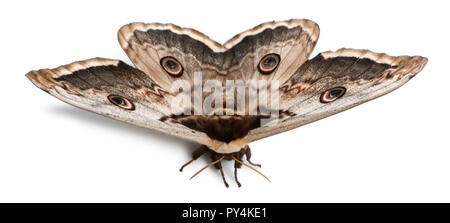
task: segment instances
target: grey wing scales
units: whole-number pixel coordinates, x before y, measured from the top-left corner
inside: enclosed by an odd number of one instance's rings
[[[188,128],[178,123],[166,122],[160,121],[160,118],[171,114],[170,106],[167,99],[170,95],[165,92],[149,77],[144,73],[120,61],[100,58],[95,58],[87,60],[76,62],[53,69],[45,69],[29,72],[26,76],[38,87],[59,99],[67,103],[83,109],[115,119],[177,137],[203,144],[208,145],[208,138],[205,133],[199,132]],[[133,104],[133,109],[126,109],[127,103]]]
[[[376,53],[367,50],[341,49],[335,52],[324,52],[303,64],[296,72],[280,89],[280,110],[291,115],[282,118],[276,125],[260,127],[249,132],[249,142],[253,141],[289,130],[335,114],[386,94],[400,87],[421,71],[427,62],[427,58],[416,56],[401,56],[395,57],[384,54]],[[328,102],[324,102],[321,98],[325,94],[331,90],[336,88],[345,89],[345,94],[338,99]]]
[[[285,82],[301,64],[305,62],[316,44],[319,34],[319,29],[316,23],[303,19],[285,21],[264,23],[237,35],[222,45],[212,40],[200,32],[186,28],[182,28],[172,24],[166,24],[154,23],[150,24],[140,23],[133,23],[123,26],[119,31],[119,42],[133,63],[141,70],[151,76],[154,81],[166,91],[170,91],[173,80],[186,80],[193,84],[194,72],[202,72],[202,80],[218,80],[223,82],[227,80],[241,80],[245,81],[253,79],[274,79]],[[257,67],[263,57],[269,54],[277,54],[283,58],[276,71],[268,75],[261,75]],[[184,69],[183,75],[175,77],[168,75],[161,67],[161,60],[166,57],[172,57],[181,63]]]

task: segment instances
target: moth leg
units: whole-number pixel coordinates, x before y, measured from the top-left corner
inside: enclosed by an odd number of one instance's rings
[[[201,156],[208,152],[209,151],[208,147],[207,147],[203,145],[202,146],[195,150],[192,154],[192,159],[188,162],[181,166],[180,171],[181,173],[183,169]]]
[[[235,160],[234,167],[234,177],[236,182],[239,188],[240,187],[243,185],[239,182],[237,175],[237,169],[242,167],[242,164],[236,161]],[[235,154],[237,159],[240,159],[238,160],[242,161],[242,159],[246,152],[244,147],[243,149],[242,149],[238,152]]]
[[[220,167],[219,166],[219,170],[221,174],[223,181],[226,187],[228,188],[229,186],[224,176],[224,174],[221,163],[220,162],[218,163]]]
[[[237,174],[237,169],[241,167],[243,165],[235,161],[234,169],[234,173],[236,184],[237,182],[238,187],[241,187],[242,186],[238,179]]]
[[[256,164],[252,162],[251,162],[250,158],[251,160],[251,151],[248,145],[247,147],[246,145],[245,149],[245,153],[247,162],[252,165],[255,166],[260,167],[261,169],[261,164]]]
[[[219,162],[215,164],[215,168],[219,170],[224,183],[227,188],[229,187],[229,185],[226,180],[224,174],[223,169],[221,163],[222,162]],[[211,157],[213,161],[220,159],[222,157],[224,157],[216,153],[212,153],[214,154],[211,154]]]

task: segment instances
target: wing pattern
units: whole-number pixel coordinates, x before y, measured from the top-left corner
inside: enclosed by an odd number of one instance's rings
[[[350,108],[385,94],[401,86],[421,71],[427,62],[426,58],[418,56],[411,57],[405,56],[394,57],[365,50],[342,49],[335,52],[324,52],[309,60],[308,58],[314,48],[319,36],[319,29],[316,23],[309,20],[296,20],[265,23],[237,35],[224,44],[219,44],[203,34],[191,29],[182,28],[171,24],[158,24],[131,23],[122,27],[118,34],[120,45],[138,69],[117,60],[97,58],[76,62],[53,69],[44,69],[28,72],[27,77],[38,87],[59,99],[77,107],[119,120],[160,132],[202,144],[219,153],[232,153],[238,151],[252,141],[292,129]],[[261,125],[261,120],[272,117],[260,113],[253,115],[246,113],[242,115],[214,115],[174,114],[171,102],[180,95],[180,91],[172,85],[179,80],[192,84],[188,94],[193,92],[210,80],[217,80],[220,85],[225,85],[227,80],[241,80],[247,83],[253,80],[279,80],[279,120],[271,125]],[[203,101],[212,95],[207,93],[200,96]],[[196,77],[201,77],[200,83],[196,84]],[[250,104],[249,94],[244,96]],[[192,110],[182,106],[179,110]],[[195,101],[194,93],[189,100]],[[224,105],[229,98],[224,97]]]

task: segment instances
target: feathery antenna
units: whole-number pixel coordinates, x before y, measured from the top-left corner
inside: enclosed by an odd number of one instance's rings
[[[244,163],[232,155],[230,156],[236,161],[249,168],[253,170],[264,177],[265,178],[270,182],[271,182],[270,179],[269,179],[263,174],[254,168]]]
[[[189,179],[192,179],[193,178],[204,170],[213,165],[221,161],[224,157],[224,155],[217,160],[213,162],[212,162],[206,166],[204,167],[196,173]]]

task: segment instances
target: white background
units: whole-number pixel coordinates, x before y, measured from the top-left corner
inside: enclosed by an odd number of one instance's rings
[[[5,202],[450,202],[449,85],[449,6],[442,1],[315,1],[205,1],[201,2],[187,1],[40,1],[4,1],[0,2],[1,46],[0,96],[1,101],[0,180],[0,201]],[[190,159],[190,154],[197,145],[87,112],[66,104],[36,88],[24,75],[32,69],[51,68],[78,60],[101,56],[130,62],[118,44],[116,31],[123,25],[132,22],[163,22],[194,28],[222,43],[236,34],[263,22],[306,17],[320,24],[321,34],[313,56],[320,52],[345,47],[368,49],[393,55],[421,55],[429,58],[429,63],[418,76],[401,88],[385,96],[347,111],[303,127],[252,143],[253,161],[263,163],[261,171],[271,178],[272,184],[249,169],[242,168],[239,173],[243,188],[237,188],[232,177],[232,162],[227,162],[225,172],[231,187],[225,188],[217,170],[210,168],[191,181],[189,177],[210,161],[203,158],[190,166],[182,173],[178,172],[179,166]]]

